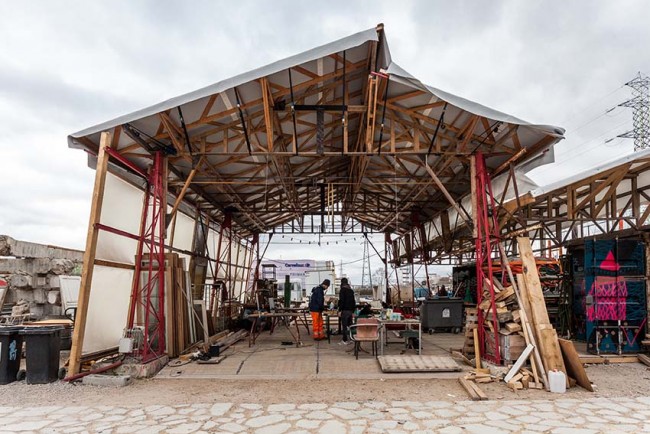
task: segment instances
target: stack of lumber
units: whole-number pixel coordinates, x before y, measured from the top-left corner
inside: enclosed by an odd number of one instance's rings
[[[513,286],[502,287],[498,281],[494,280],[494,297],[496,312],[497,327],[495,330],[494,317],[494,312],[491,306],[491,300],[489,289],[485,291],[482,301],[478,307],[482,312],[484,320],[484,326],[486,330],[486,353],[495,357],[496,349],[494,338],[497,334],[499,341],[499,350],[501,359],[507,362],[511,362],[517,359],[521,354],[526,346],[520,322],[520,316],[519,307]],[[485,282],[485,287],[489,288],[489,282]],[[499,333],[494,333],[496,329]]]
[[[512,270],[501,245],[501,255],[505,265],[519,305],[519,324],[525,341],[526,347],[507,374],[503,380],[514,390],[523,389],[527,387],[542,388],[542,384],[549,391],[549,386],[547,373],[551,371],[561,371],[566,375],[568,387],[572,384],[565,365],[565,360],[571,367],[571,374],[582,378],[584,384],[586,376],[573,346],[569,341],[561,347],[556,331],[550,323],[540,281],[536,262],[530,241],[527,237],[518,237],[517,241],[521,257],[521,274],[517,274],[515,279]],[[530,359],[530,370],[525,367],[526,362]]]
[[[460,384],[466,391],[471,399],[476,401],[481,400],[487,400],[488,398],[481,388],[479,387],[477,383],[487,383],[492,382],[496,379],[488,373],[481,372],[477,371],[471,371],[470,373],[458,379]]]
[[[177,253],[169,253],[165,255],[166,264],[165,273],[165,315],[166,329],[165,327],[167,354],[171,357],[177,357],[183,350],[191,345],[193,340],[190,325],[190,317],[192,306],[188,302],[188,294],[191,299],[191,291],[187,284],[187,273],[185,270],[185,260],[180,258]]]
[[[524,314],[522,318],[522,325],[525,329],[528,336],[528,342],[534,346],[533,354],[537,362],[543,366],[543,370],[538,367],[542,373],[554,370],[561,371],[567,374],[562,352],[556,331],[550,323],[536,264],[530,241],[527,237],[519,237],[517,240],[522,261],[522,274],[517,274],[517,284],[519,291],[519,296]]]
[[[239,341],[248,337],[249,332],[245,330],[240,330],[236,332],[227,333],[228,334],[218,339],[210,345],[218,347],[219,354],[223,353],[223,351]]]

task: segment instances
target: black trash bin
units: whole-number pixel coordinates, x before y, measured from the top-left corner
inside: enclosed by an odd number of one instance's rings
[[[16,381],[18,372],[20,368],[22,347],[23,339],[20,332],[24,327],[10,326],[2,326],[0,329],[0,384],[7,384]]]
[[[448,329],[457,334],[463,327],[463,311],[464,303],[461,298],[452,298],[442,297],[434,299],[428,299],[424,301],[420,308],[421,322],[422,329],[431,332],[437,329]]]
[[[58,326],[49,326],[45,327],[26,327],[21,332],[25,340],[26,348],[26,384],[44,384],[53,382],[58,380],[59,376],[60,349],[61,341],[61,332],[63,327]]]

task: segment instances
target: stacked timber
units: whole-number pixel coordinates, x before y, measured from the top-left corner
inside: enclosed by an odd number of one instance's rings
[[[514,288],[511,286],[503,287],[498,281],[494,280],[494,309],[492,305],[492,299],[489,289],[489,282],[485,282],[481,302],[478,306],[484,320],[486,347],[486,354],[495,357],[496,352],[495,335],[499,340],[499,356],[506,363],[515,361],[525,349],[526,345],[520,322],[520,310]]]
[[[186,269],[185,259],[179,257],[178,253],[170,253],[165,255],[166,260],[165,279],[165,298],[164,302],[166,329],[166,346],[167,354],[172,358],[178,356],[200,339],[205,340],[209,336],[207,316],[204,303],[199,306],[203,309],[197,313],[195,308],[191,288],[189,273]]]
[[[542,388],[542,383],[548,391],[549,385],[547,373],[551,371],[560,371],[567,374],[564,360],[572,363],[575,356],[566,351],[564,355],[556,331],[550,323],[537,268],[530,241],[527,237],[518,237],[517,241],[521,257],[521,274],[517,274],[515,279],[505,254],[501,251],[511,281],[516,279],[516,283],[511,282],[515,292],[519,306],[519,324],[522,330],[525,341],[526,347],[507,374],[504,380],[511,389],[516,390],[523,389],[527,387]],[[525,365],[530,358],[530,371]],[[567,375],[567,386],[572,385]]]
[[[245,330],[241,330],[229,333],[211,344],[212,347],[218,347],[219,354],[223,353],[223,351],[239,341],[248,337],[249,332]]]

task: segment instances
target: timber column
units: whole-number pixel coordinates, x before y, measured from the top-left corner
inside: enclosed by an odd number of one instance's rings
[[[68,376],[79,373],[80,367],[80,358],[82,352],[92,279],[93,275],[99,229],[97,225],[100,221],[105,188],[105,184],[108,165],[108,155],[105,150],[111,144],[111,135],[108,131],[101,134],[91,206],[87,235],[86,246],[83,259],[83,264],[77,309],[75,317]]]

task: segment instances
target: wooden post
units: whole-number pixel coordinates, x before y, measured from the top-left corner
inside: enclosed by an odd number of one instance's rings
[[[74,375],[79,373],[85,331],[94,266],[99,231],[96,226],[100,221],[105,189],[105,184],[109,157],[105,150],[111,144],[111,133],[102,131],[100,141],[96,171],[87,235],[86,247],[84,252],[82,273],[73,333],[68,375]]]
[[[472,216],[471,216],[473,225],[472,228],[472,238],[476,239],[478,237],[477,226],[477,217],[478,209],[477,198],[476,173],[476,156],[471,154],[470,159],[470,176],[471,198],[471,208]]]

